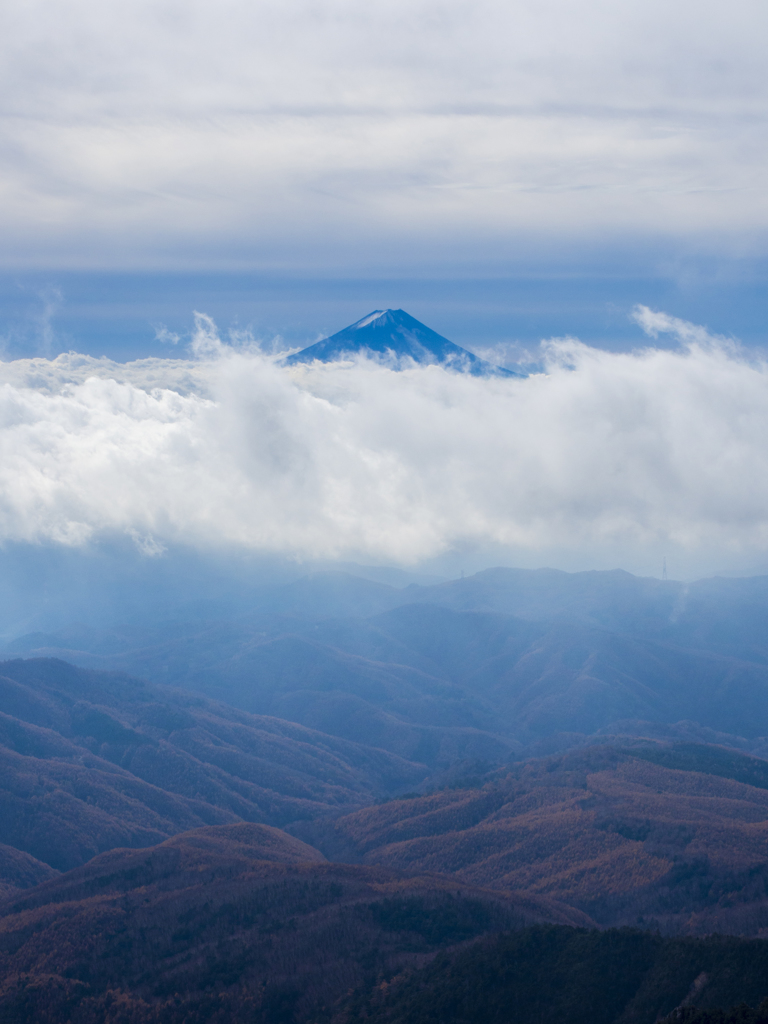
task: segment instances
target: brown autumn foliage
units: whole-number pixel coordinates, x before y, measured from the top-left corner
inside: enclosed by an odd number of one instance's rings
[[[253,1021],[310,1020],[374,973],[424,962],[435,952],[483,934],[537,922],[589,924],[588,918],[542,898],[518,897],[470,885],[455,879],[367,866],[328,863],[318,851],[268,825],[241,824],[197,829],[145,850],[113,850],[0,906],[0,1017],[4,1022],[33,1021],[37,1024],[129,1024],[192,1024],[199,1020]]]
[[[473,884],[551,897],[588,913],[603,925],[627,924],[661,928],[665,932],[704,934],[714,931],[768,937],[768,789],[702,772],[669,768],[647,759],[654,751],[597,747],[500,771],[479,788],[446,790],[415,799],[393,801],[361,810],[337,820],[325,835],[317,831],[317,845],[341,843],[364,863],[401,869],[449,873]]]
[[[30,888],[57,876],[59,872],[24,852],[0,843],[0,900],[15,894],[21,890]]]

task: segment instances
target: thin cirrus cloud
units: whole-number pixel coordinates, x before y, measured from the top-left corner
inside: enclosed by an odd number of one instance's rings
[[[0,150],[0,224],[13,266],[209,266],[258,265],[306,267],[461,263],[496,263],[528,247],[574,245],[602,237],[637,245],[656,237],[761,252],[766,228],[765,33],[768,12],[759,0],[735,0],[730,4],[570,2],[392,0],[363,5],[346,0],[264,0],[102,2],[33,0],[25,5],[6,5],[0,17],[0,113],[5,143]]]
[[[421,366],[399,372],[369,360],[286,369],[256,349],[222,343],[211,320],[199,314],[192,359],[144,360],[124,365],[77,355],[2,363],[3,416],[0,437],[0,540],[78,546],[118,535],[132,537],[141,552],[150,557],[177,543],[211,551],[225,548],[322,558],[349,557],[414,564],[466,545],[502,545],[518,550],[676,547],[691,552],[763,552],[768,546],[768,366],[681,320],[640,308],[635,315],[649,334],[673,333],[679,346],[615,354],[587,347],[574,339],[556,339],[544,345],[545,372],[523,379],[475,378]]]

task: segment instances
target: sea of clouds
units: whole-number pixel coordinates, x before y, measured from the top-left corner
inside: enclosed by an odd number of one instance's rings
[[[709,337],[703,329],[641,307],[635,316],[651,338],[663,331],[677,337],[678,345],[618,354],[590,348],[571,338],[543,344],[543,371],[525,379],[475,378],[432,367],[393,368],[367,359],[287,369],[255,346],[224,344],[210,319],[199,315],[190,357],[119,364],[76,354],[0,363],[0,541],[80,546],[114,536],[130,537],[146,556],[160,556],[169,545],[271,552],[314,558],[352,557],[412,565],[463,544],[498,544],[524,548],[665,544],[691,549],[764,550],[768,545],[768,365],[727,340]]]

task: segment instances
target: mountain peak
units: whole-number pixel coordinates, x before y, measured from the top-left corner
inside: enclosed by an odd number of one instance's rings
[[[384,320],[393,314],[392,310],[386,309],[388,310],[376,310],[361,319],[346,329],[347,330],[358,330],[376,322]]]
[[[339,332],[286,358],[285,366],[314,362],[332,362],[361,353],[398,362],[407,361],[423,365],[436,365],[475,376],[497,376],[524,377],[524,374],[493,365],[436,333],[401,309],[376,310]]]

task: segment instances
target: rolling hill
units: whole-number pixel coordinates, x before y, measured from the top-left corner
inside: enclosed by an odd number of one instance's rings
[[[631,925],[684,934],[727,933],[768,937],[768,762],[712,746],[645,742],[633,746],[596,746],[555,757],[528,761],[497,772],[473,788],[455,788],[366,808],[328,823],[297,826],[296,831],[333,855],[399,869],[449,873],[472,884],[550,897],[586,913],[603,926]]]
[[[388,791],[399,791],[426,776],[427,768],[376,749],[345,741],[285,721],[251,715],[211,701],[120,675],[83,670],[56,660],[8,661],[0,665],[0,841],[59,871],[68,869],[116,846],[147,846],[197,826],[249,821],[280,825],[365,804]],[[8,867],[7,883],[16,885],[23,872],[19,863]]]
[[[768,991],[768,942],[715,936],[707,939],[675,938],[629,929],[597,931],[584,916],[546,899],[496,892],[445,876],[326,862],[317,850],[267,825],[238,824],[196,829],[144,850],[115,850],[0,905],[0,1017],[11,1024],[347,1024],[407,1022],[411,1024],[557,1024],[651,1024],[680,1007],[761,1003]],[[754,1023],[743,1009],[732,1020]]]
[[[0,1017],[9,1023],[23,1020],[46,1024],[129,1021],[133,1024],[196,1024],[207,1020],[263,1022],[326,1020],[348,992],[383,974],[425,962],[436,952],[491,932],[543,922],[579,924],[589,920],[548,900],[497,893],[446,878],[380,868],[326,863],[321,853],[278,830],[264,825],[239,824],[193,830],[149,849],[113,851],[0,905]]]
[[[768,936],[768,762],[720,746],[618,737],[549,757],[511,761],[474,781],[403,799],[387,797],[430,782],[427,767],[373,747],[351,743],[282,720],[247,714],[208,700],[118,675],[79,669],[54,661],[5,662],[0,677],[0,762],[3,770],[0,785],[0,875],[6,891],[28,887],[117,847],[143,848],[199,826],[254,822],[280,826],[337,861],[452,875],[469,884],[553,899],[603,925],[645,925],[670,933],[702,934],[712,931]]]

